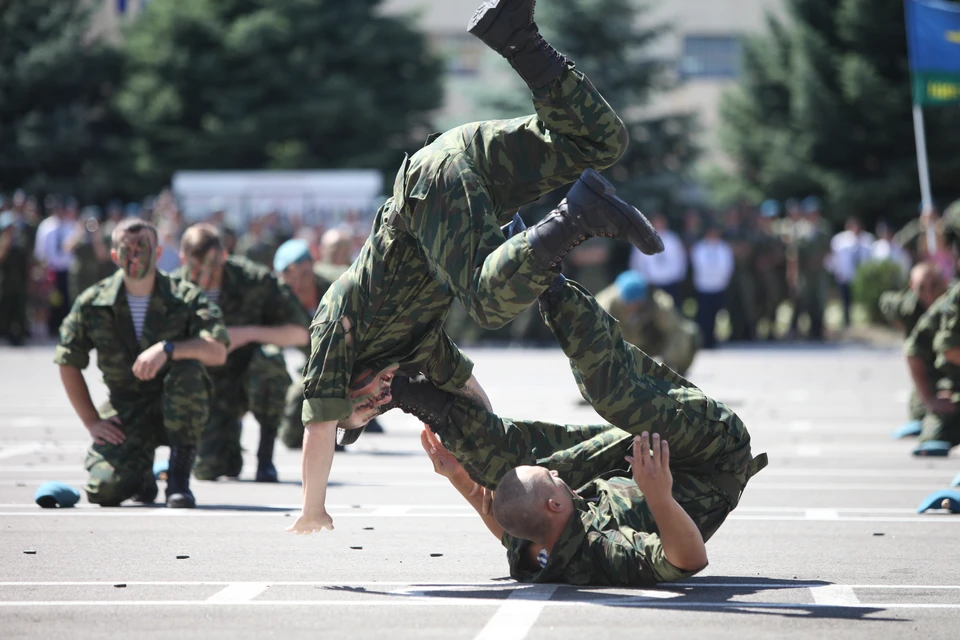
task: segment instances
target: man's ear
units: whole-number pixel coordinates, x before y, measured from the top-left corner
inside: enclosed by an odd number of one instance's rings
[[[559,513],[563,512],[564,508],[563,504],[558,500],[552,497],[547,500],[547,509],[552,513]]]

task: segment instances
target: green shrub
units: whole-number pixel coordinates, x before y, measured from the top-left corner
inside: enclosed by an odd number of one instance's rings
[[[863,264],[858,268],[852,283],[853,301],[866,311],[871,323],[883,323],[884,319],[879,307],[879,300],[882,293],[890,290],[903,288],[905,282],[901,267],[893,261],[871,261]]]

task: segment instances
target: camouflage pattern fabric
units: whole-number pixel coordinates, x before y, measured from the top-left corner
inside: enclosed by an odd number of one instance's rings
[[[36,230],[30,225],[17,223],[14,227],[11,240],[4,259],[0,263],[0,336],[7,336],[15,342],[22,342],[28,337],[30,329],[27,313],[29,297],[30,262],[32,254],[32,237]]]
[[[904,345],[904,351],[907,356],[920,358],[927,367],[928,382],[935,386],[935,392],[948,393],[957,410],[947,415],[924,414],[919,441],[941,440],[950,442],[955,446],[960,444],[960,388],[956,385],[960,377],[960,367],[948,362],[944,356],[946,352],[960,345],[960,328],[956,314],[960,305],[960,283],[954,283],[919,319]]]
[[[611,285],[596,295],[597,303],[614,318],[619,322],[624,340],[636,346],[649,355],[661,357],[665,365],[682,375],[689,369],[702,341],[699,327],[693,322],[682,316],[676,308],[670,295],[662,291],[654,291],[650,299],[640,312],[629,312],[619,298],[619,290],[616,285]]]
[[[209,303],[201,291],[189,283],[172,279],[161,272],[157,273],[140,342],[136,340],[133,323],[123,286],[122,272],[118,272],[85,291],[78,297],[60,329],[60,339],[53,359],[56,364],[85,369],[89,364],[91,350],[97,350],[97,363],[109,392],[110,404],[120,418],[126,439],[122,446],[95,445],[90,449],[86,465],[90,473],[86,488],[90,502],[115,505],[134,494],[141,486],[143,469],[152,466],[154,449],[161,444],[195,446],[208,413],[210,394],[210,383],[204,367],[196,361],[177,361],[166,364],[154,379],[142,382],[133,375],[132,368],[139,353],[163,340],[177,341],[205,337],[229,344],[228,335],[218,307]]]
[[[169,363],[158,375],[163,385],[159,397],[125,398],[116,397],[99,410],[101,418],[119,417],[125,440],[120,445],[93,444],[88,451],[84,464],[89,474],[84,489],[90,502],[104,506],[115,506],[137,494],[143,485],[145,475],[152,474],[155,450],[159,446],[196,446],[203,426],[208,420],[211,391],[210,380],[203,365],[197,361],[186,360]]]
[[[279,430],[287,391],[291,382],[282,353],[279,349],[267,349],[262,345],[252,343],[231,351],[224,366],[208,368],[214,388],[209,420],[203,430],[194,472],[197,479],[214,479],[222,475],[238,475],[242,466],[240,441],[241,429],[240,420],[248,410],[253,412],[263,430]],[[250,325],[275,326],[291,323],[309,327],[310,317],[291,290],[279,281],[271,270],[242,257],[230,256],[225,263],[218,304],[227,327]],[[176,273],[177,278],[186,278],[186,270],[182,267]]]
[[[485,329],[503,326],[532,304],[554,279],[554,272],[538,266],[524,232],[505,242],[500,227],[509,221],[517,208],[577,179],[585,168],[602,169],[614,163],[624,152],[628,138],[623,124],[586,77],[572,68],[533,95],[536,116],[472,123],[442,134],[402,164],[391,197],[377,214],[371,235],[345,277],[336,282],[324,297],[313,324],[312,354],[305,368],[304,423],[335,421],[349,416],[353,407],[346,394],[353,373],[368,369],[378,372],[396,363],[418,367],[436,386],[452,391],[465,385],[473,366],[442,329],[453,298],[459,299],[470,315]]]
[[[818,339],[823,337],[823,320],[830,288],[830,276],[824,265],[824,257],[829,253],[831,237],[828,226],[824,223],[815,226],[807,222],[797,248],[799,267],[799,305],[794,315],[805,312],[810,316],[810,337]]]
[[[504,534],[512,576],[520,581],[636,586],[675,580],[692,575],[671,565],[664,556],[657,525],[624,460],[632,445],[633,436],[645,430],[658,433],[670,442],[674,497],[695,522],[706,540],[710,538],[737,504],[748,479],[765,465],[765,456],[751,458],[750,437],[740,419],[724,405],[709,398],[694,385],[623,340],[619,326],[580,286],[568,281],[555,308],[545,310],[544,317],[567,356],[582,394],[610,424],[578,426],[503,419],[460,397],[455,400],[448,425],[437,433],[475,481],[494,490],[505,472],[518,465],[537,464],[556,471],[572,487],[580,487],[574,500],[577,513],[572,517],[550,555],[547,567],[529,567],[524,556],[527,542]]]
[[[922,316],[925,310],[913,291],[908,288],[903,290],[885,292],[880,296],[879,303],[880,310],[889,323],[903,331],[905,337],[909,337]],[[915,388],[911,392],[908,404],[908,416],[910,420],[922,420],[926,412],[922,401]],[[927,371],[928,379],[935,380],[937,376],[936,370],[932,365],[932,359]]]

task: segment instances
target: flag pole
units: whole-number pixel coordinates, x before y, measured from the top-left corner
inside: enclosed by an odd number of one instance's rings
[[[923,212],[928,212],[932,207],[932,196],[931,191],[928,161],[926,148],[924,118],[922,108],[919,104],[913,104],[913,117],[918,169],[920,181],[922,208]]]

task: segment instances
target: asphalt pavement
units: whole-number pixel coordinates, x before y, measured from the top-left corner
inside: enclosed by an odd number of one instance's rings
[[[891,441],[889,433],[905,420],[909,382],[903,359],[896,349],[843,346],[785,347],[722,350],[701,354],[688,376],[709,394],[728,403],[748,424],[755,453],[767,451],[771,465],[751,481],[738,508],[708,544],[710,567],[691,580],[654,589],[616,589],[518,584],[510,580],[503,550],[457,493],[433,470],[419,444],[419,423],[395,411],[381,418],[387,433],[365,435],[347,452],[336,455],[328,499],[336,530],[301,538],[284,532],[300,505],[299,453],[277,445],[278,485],[254,484],[257,426],[250,416],[245,423],[246,466],[239,481],[193,482],[200,508],[191,511],[135,506],[100,508],[82,501],[73,509],[44,510],[33,504],[34,489],[45,480],[60,480],[81,489],[87,435],[69,407],[48,347],[0,348],[0,638],[345,638],[583,638],[588,636],[665,638],[960,638],[960,515],[915,510],[927,493],[946,488],[960,469],[960,452],[946,459],[912,459],[912,441]],[[597,414],[583,404],[560,350],[474,349],[475,373],[501,415],[568,422],[597,422]],[[106,397],[94,367],[86,372],[96,402]],[[300,365],[299,355],[291,354],[291,369]]]

